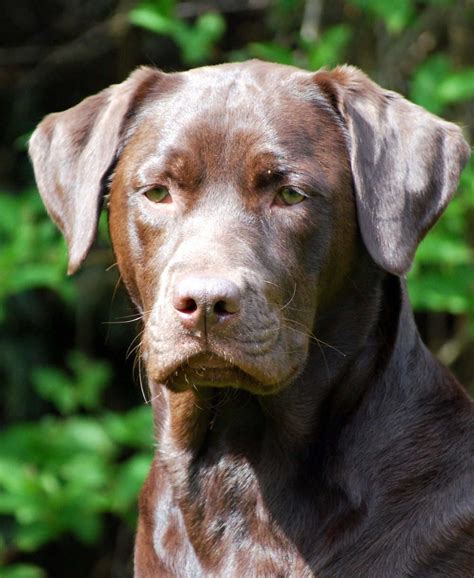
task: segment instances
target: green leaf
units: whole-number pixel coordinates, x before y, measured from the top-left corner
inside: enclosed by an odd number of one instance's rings
[[[58,529],[52,527],[43,521],[41,522],[33,523],[29,525],[20,525],[17,530],[15,541],[18,548],[25,551],[34,551],[40,548],[44,544],[54,539],[59,533]]]
[[[0,256],[0,303],[13,294],[39,287],[46,287],[56,291],[69,302],[75,291],[74,282],[65,276],[67,257],[64,241],[56,228],[47,215],[37,191],[33,189],[18,194],[0,193]]]
[[[37,566],[26,564],[17,564],[0,568],[0,576],[3,578],[46,578],[46,574],[43,569],[42,569]]]
[[[194,26],[184,27],[177,28],[173,37],[181,49],[183,60],[190,65],[202,64],[206,62],[211,58],[213,47],[221,37],[225,30],[225,21],[222,16],[216,13],[208,13],[199,17]]]
[[[153,6],[140,5],[130,11],[129,16],[130,21],[134,24],[158,34],[167,35],[175,31],[175,21],[168,16],[161,13]]]
[[[437,92],[444,103],[451,103],[465,101],[474,98],[474,68],[468,68],[461,71],[452,73],[444,79],[443,79],[438,87]]]
[[[196,28],[199,33],[200,34],[207,37],[207,41],[211,43],[218,41],[221,38],[225,31],[226,27],[225,21],[220,14],[213,12],[208,12],[199,17],[196,24]]]
[[[68,357],[68,364],[73,371],[76,379],[75,387],[77,391],[77,396],[79,403],[83,408],[91,410],[99,408],[101,400],[102,393],[110,383],[111,377],[111,369],[109,365],[103,361],[89,359],[79,351],[73,351]]]
[[[29,131],[29,132],[22,134],[15,138],[13,145],[16,150],[25,151],[29,150],[28,149],[28,143],[33,131]]]
[[[474,314],[474,271],[472,267],[453,267],[447,270],[424,271],[422,275],[411,273],[408,277],[409,293],[414,307],[418,309],[449,312],[453,314]]]
[[[121,414],[113,413],[109,413],[104,416],[104,426],[108,434],[116,443],[127,446],[144,449],[151,449],[153,444],[153,425],[152,410],[150,405],[135,408],[130,410],[126,413]]]
[[[54,368],[39,367],[33,369],[32,378],[34,386],[38,394],[44,399],[50,401],[63,415],[67,415],[77,410],[78,406],[77,396],[74,390],[74,386],[70,382],[67,376],[62,372]]]
[[[15,492],[20,484],[25,475],[25,465],[15,458],[0,455],[0,486],[8,490]]]
[[[81,493],[97,490],[106,486],[112,474],[110,464],[100,456],[92,453],[86,454],[74,454],[70,459],[65,461],[64,465],[60,469],[61,477],[68,482],[70,482],[73,488]]]
[[[439,92],[439,86],[446,77],[449,72],[449,62],[447,57],[443,54],[436,54],[431,57],[416,70],[411,82],[410,98],[416,103],[426,108],[436,114],[441,114],[443,110],[445,103]]]
[[[448,57],[444,54],[438,53],[426,60],[417,70],[412,79],[410,95],[413,101],[436,114],[442,114],[447,104],[466,101],[474,97],[474,68],[466,68],[460,71],[454,71]]]
[[[136,501],[136,497],[149,471],[152,458],[150,454],[138,454],[129,459],[128,461],[121,465],[119,473],[117,477],[112,495],[112,508],[118,512],[126,512],[130,507]]]
[[[81,517],[76,516],[75,512],[71,512],[70,527],[74,534],[83,542],[91,544],[96,541],[102,532],[103,528],[103,522],[101,517],[99,514],[89,515]]]
[[[114,453],[115,447],[106,433],[102,425],[93,419],[84,417],[70,417],[64,424],[64,429],[63,433],[64,437],[72,447],[79,448],[83,451],[90,452],[98,452],[105,456]]]
[[[41,367],[33,369],[32,380],[36,390],[41,397],[51,402],[64,415],[69,415],[81,407],[90,410],[99,408],[103,390],[110,384],[111,372],[109,365],[102,361],[91,360],[79,352],[73,351],[68,357],[68,365],[71,369],[71,375],[55,368]]]
[[[348,0],[354,5],[360,8],[361,10],[381,19],[385,24],[387,28],[391,33],[396,34],[400,33],[413,19],[415,11],[411,0],[397,0],[397,2],[387,2],[387,0]]]
[[[325,31],[315,43],[304,43],[308,56],[309,69],[315,70],[325,66],[331,67],[336,65],[344,60],[344,54],[348,44],[352,36],[352,31],[350,27],[344,24],[340,24],[332,27]]]
[[[282,64],[292,65],[295,64],[295,58],[292,51],[288,48],[285,47],[280,44],[271,42],[253,42],[248,45],[248,51],[250,56],[264,60],[276,62]]]
[[[452,236],[440,229],[435,229],[423,240],[418,249],[416,257],[418,264],[428,264],[439,265],[443,263],[451,265],[469,265],[473,263],[474,254],[473,250],[462,237]]]
[[[174,11],[164,8],[158,4],[142,3],[129,13],[130,22],[158,34],[168,36],[173,39],[180,48],[182,57],[185,63],[192,65],[202,64],[209,60],[214,46],[225,32],[226,23],[223,17],[219,13],[209,12],[201,15],[193,25],[186,22],[174,16]]]

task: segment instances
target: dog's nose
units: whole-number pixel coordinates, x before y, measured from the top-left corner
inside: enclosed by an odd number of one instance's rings
[[[187,276],[180,280],[175,287],[173,298],[173,305],[183,325],[189,329],[197,329],[203,331],[207,331],[214,325],[227,322],[235,316],[240,310],[241,294],[238,286],[231,280],[224,278],[201,275]]]

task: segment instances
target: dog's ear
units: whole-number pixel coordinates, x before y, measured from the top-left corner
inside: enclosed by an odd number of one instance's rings
[[[315,72],[314,79],[342,118],[347,129],[359,224],[363,240],[374,261],[385,270],[401,276],[409,270],[418,244],[439,217],[456,190],[460,174],[469,157],[470,149],[458,127],[435,116],[396,93],[385,90],[367,78],[361,71],[349,66],[343,66],[330,71]]]
[[[138,101],[142,100],[149,89],[163,73],[152,68],[142,68],[135,71],[125,82],[110,87],[95,95],[85,99],[78,105],[63,112],[48,115],[35,130],[30,140],[29,150],[39,190],[49,214],[65,236],[68,245],[69,259],[68,273],[72,274],[79,268],[95,238],[102,197],[108,172],[115,160],[125,125],[129,122]]]

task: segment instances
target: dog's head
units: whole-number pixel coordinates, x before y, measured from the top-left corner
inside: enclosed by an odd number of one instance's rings
[[[110,186],[110,231],[122,278],[145,320],[143,352],[150,380],[179,390],[195,386],[236,386],[261,394],[271,393],[293,380],[304,366],[316,311],[340,288],[357,258],[360,235],[375,264],[389,273],[402,276],[409,268],[418,244],[443,211],[453,193],[470,151],[458,127],[434,116],[395,93],[383,90],[351,66],[311,73],[288,67],[254,61],[169,74],[146,68],[137,70],[124,83],[111,87],[64,112],[48,116],[36,130],[29,144],[37,181],[46,206],[68,241],[71,273],[80,266],[94,238],[103,192]]]

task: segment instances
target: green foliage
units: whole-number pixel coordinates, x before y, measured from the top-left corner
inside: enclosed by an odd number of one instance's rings
[[[461,181],[457,195],[450,204],[443,217],[419,246],[416,256],[415,264],[408,278],[411,299],[415,308],[434,311],[444,311],[469,317],[471,329],[474,336],[474,249],[469,239],[469,231],[474,218],[474,161],[472,157],[461,177]],[[449,105],[474,97],[474,68],[465,68],[461,70],[454,70],[448,57],[444,54],[438,53],[426,60],[415,73],[411,85],[411,99],[436,114],[444,114]]]
[[[80,409],[99,410],[101,401],[100,396],[103,390],[109,384],[111,373],[110,368],[104,362],[88,360],[80,351],[72,351],[68,357],[68,364],[72,372],[72,377],[53,367],[38,367],[33,370],[32,379],[37,392],[43,398],[52,402],[62,415],[67,415],[76,412]]]
[[[437,311],[446,311],[456,315],[464,314],[469,316],[472,330],[474,336],[474,249],[469,243],[469,228],[474,216],[474,159],[471,159],[462,176],[458,194],[450,204],[444,216],[419,246],[413,268],[408,277],[411,300],[417,309]]]
[[[130,19],[132,23],[156,33],[172,38],[180,48],[183,60],[187,65],[195,65],[202,64],[211,59],[214,47],[223,35],[225,31],[225,21],[221,15],[212,11],[199,16],[194,24],[189,24],[175,16],[175,2],[168,0],[160,0],[152,1],[146,0],[130,11]]]
[[[344,61],[347,48],[352,36],[352,30],[347,24],[340,24],[331,27],[322,33],[316,42],[303,44],[307,57],[307,69],[316,70],[322,67],[332,67]]]
[[[67,267],[67,260],[64,243],[55,226],[45,213],[43,205],[36,190],[32,189],[16,195],[0,192],[0,271],[0,321],[3,316],[7,297],[36,287],[48,287],[58,292],[65,299],[69,301],[74,297],[74,287],[72,283],[64,280]]]
[[[10,428],[0,435],[0,514],[9,516],[7,525],[10,542],[5,546],[27,551],[31,551],[67,532],[88,543],[97,540],[102,530],[104,513],[113,513],[133,522],[136,496],[149,468],[152,445],[151,409],[146,405],[121,414],[102,410],[98,416],[78,415],[61,418],[50,415],[33,424],[25,423]],[[76,353],[69,358],[74,374],[68,383],[68,376],[59,372],[37,372],[41,377],[39,390],[62,411],[69,413],[81,406],[98,410],[100,401],[100,393],[109,381],[110,369],[103,363],[93,362]],[[62,394],[52,394],[53,389],[44,385],[49,374],[53,377],[52,385],[60,391],[77,387],[81,393],[74,397],[72,391],[65,398]],[[93,385],[83,386],[88,378]]]
[[[36,392],[64,417],[45,415],[40,422],[18,424],[0,433],[0,508],[2,535],[0,542],[0,575],[21,578],[40,578],[46,576],[40,568],[19,564],[2,567],[2,559],[11,551],[33,551],[67,533],[86,543],[94,542],[102,534],[104,514],[114,514],[134,524],[136,508],[136,496],[149,468],[152,451],[152,429],[151,410],[147,405],[121,413],[105,411],[102,395],[111,382],[111,367],[103,361],[90,359],[79,351],[71,351],[67,357],[67,370],[44,366],[31,368],[31,380]],[[37,191],[32,189],[16,195],[3,193],[0,197],[0,311],[6,310],[8,297],[36,288],[49,288],[63,298],[67,306],[72,305],[75,292],[74,280],[65,276],[67,257],[64,241],[46,213]],[[102,239],[106,236],[106,226],[102,218],[100,230]]]
[[[291,48],[275,42],[254,42],[249,44],[245,50],[241,50],[236,55],[239,61],[250,57],[289,65],[293,65],[313,70],[323,67],[332,67],[343,61],[345,53],[352,36],[352,30],[346,24],[340,24],[332,27],[323,32],[316,42],[310,42],[298,37],[296,48]]]
[[[474,98],[474,68],[470,67],[459,70],[454,70],[449,59],[445,54],[437,53],[425,61],[417,70],[412,80],[410,97],[414,101],[436,114],[443,114],[447,105],[468,100]]]
[[[295,65],[297,57],[292,49],[274,42],[253,42],[255,43],[250,43],[245,51],[241,51],[239,55],[239,59],[244,60],[250,57],[257,58],[264,60],[276,62],[282,64]]]
[[[394,34],[400,33],[411,21],[414,16],[414,3],[410,0],[397,0],[397,2],[388,2],[385,0],[350,0],[350,2],[375,19],[379,19],[383,21],[389,31]]]
[[[23,564],[16,564],[18,565],[13,565],[6,568],[1,568],[2,574],[1,573],[2,578],[46,578],[45,572],[40,568],[36,566]]]

